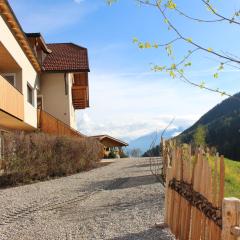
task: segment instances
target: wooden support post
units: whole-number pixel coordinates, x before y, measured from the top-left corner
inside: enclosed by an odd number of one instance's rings
[[[225,198],[223,202],[223,223],[222,236],[222,240],[240,240],[240,237],[238,229],[239,229],[240,225],[240,199],[234,198]]]

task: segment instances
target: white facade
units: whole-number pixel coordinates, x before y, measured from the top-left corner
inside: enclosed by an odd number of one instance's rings
[[[0,43],[8,52],[15,61],[19,68],[16,73],[16,88],[23,94],[24,100],[24,122],[37,129],[37,88],[38,78],[37,73],[33,66],[23,51],[21,47],[4,20],[0,14]],[[33,105],[28,102],[28,86],[32,88],[33,100]],[[0,69],[0,75],[7,72]]]
[[[40,81],[40,90],[38,95],[42,97],[43,105],[43,110],[50,114],[54,117],[60,120],[71,127],[76,129],[75,111],[72,102],[72,93],[73,75],[69,73],[68,74],[60,73],[42,73]]]

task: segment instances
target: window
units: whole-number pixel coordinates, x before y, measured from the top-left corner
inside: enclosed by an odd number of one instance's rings
[[[11,85],[15,87],[16,85],[16,74],[12,73],[5,73],[7,74],[2,74],[2,75]]]
[[[33,91],[32,87],[29,85],[27,85],[27,99],[30,104],[34,106]]]

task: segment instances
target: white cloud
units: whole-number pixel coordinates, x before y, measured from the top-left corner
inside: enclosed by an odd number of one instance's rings
[[[133,139],[143,135],[145,135],[151,132],[163,130],[168,124],[171,120],[173,116],[162,115],[156,116],[158,117],[152,118],[144,117],[140,119],[131,117],[125,117],[121,119],[115,119],[103,121],[99,120],[94,120],[90,118],[89,114],[87,112],[78,115],[78,124],[79,130],[83,132],[88,135],[108,134],[118,138],[127,139]],[[185,128],[191,125],[197,118],[197,116],[180,116],[175,119],[174,124],[169,129],[176,129],[180,126]]]
[[[176,120],[171,127],[176,129],[180,127],[186,128],[193,124],[198,118],[223,99],[221,96],[188,86],[177,80],[166,79],[161,76],[151,72],[139,73],[123,73],[117,74],[96,72],[90,75],[90,103],[91,107],[87,110],[79,111],[77,115],[78,119],[78,127],[80,131],[88,135],[109,134],[113,136],[125,139],[133,139],[151,132],[164,129],[174,116]]]

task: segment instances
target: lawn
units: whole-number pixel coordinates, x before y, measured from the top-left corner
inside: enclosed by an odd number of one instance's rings
[[[225,159],[225,197],[235,197],[240,198],[240,162],[229,160],[231,159]]]

